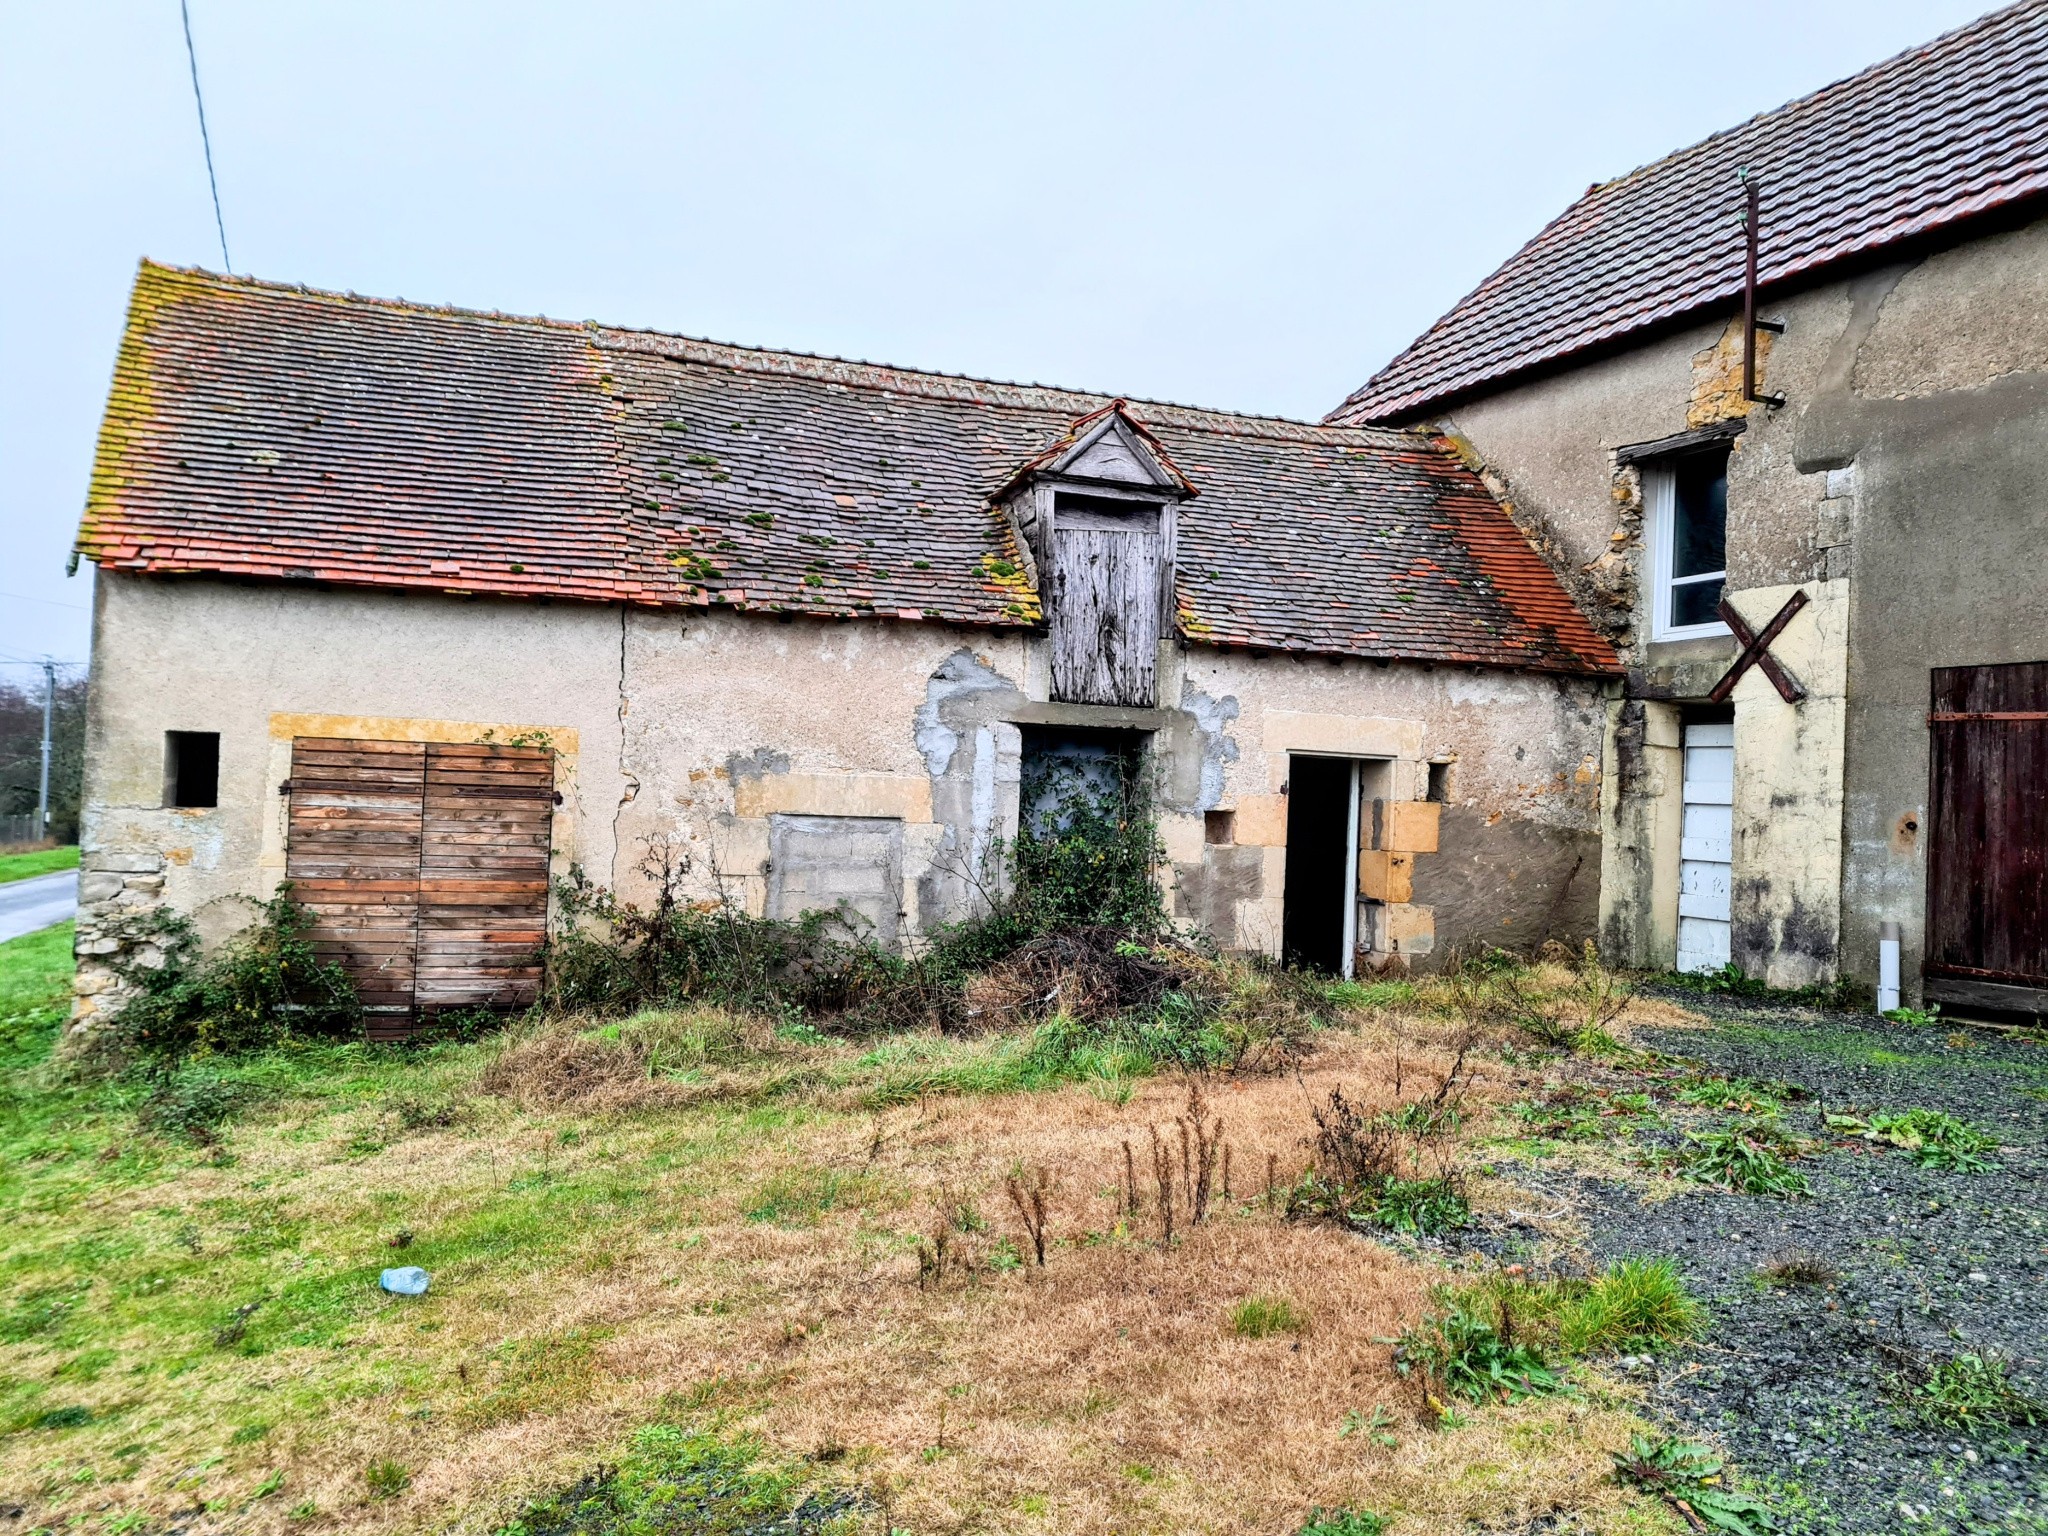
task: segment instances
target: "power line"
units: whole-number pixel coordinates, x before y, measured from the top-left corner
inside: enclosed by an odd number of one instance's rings
[[[205,115],[193,41],[187,0],[180,0],[181,16],[204,151],[217,227],[223,259],[223,269],[232,272],[232,265],[225,233],[224,222]]]
[[[91,611],[87,605],[73,604],[16,593],[4,591],[0,591],[0,597],[87,612]]]

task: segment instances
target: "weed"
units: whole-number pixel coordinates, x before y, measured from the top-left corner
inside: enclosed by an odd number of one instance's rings
[[[1714,1075],[1694,1077],[1678,1089],[1675,1095],[1678,1102],[1690,1106],[1711,1108],[1746,1114],[1775,1114],[1788,1102],[1804,1096],[1800,1090],[1780,1082]]]
[[[458,1124],[462,1118],[461,1107],[450,1099],[425,1097],[414,1093],[404,1093],[394,1097],[389,1106],[401,1129],[407,1132],[449,1128]]]
[[[1458,1129],[1463,1122],[1462,1106],[1458,1104],[1439,1104],[1430,1100],[1418,1100],[1402,1105],[1389,1116],[1390,1122],[1396,1129],[1413,1136],[1426,1138],[1450,1133]]]
[[[1925,1010],[1904,1006],[1884,1012],[1881,1016],[1887,1021],[1913,1027],[1932,1028],[1942,1023],[1939,1004],[1931,1004]]]
[[[411,1486],[411,1473],[409,1468],[393,1460],[386,1459],[372,1463],[364,1469],[364,1477],[371,1499],[393,1499],[404,1493]]]
[[[1369,1416],[1356,1409],[1347,1411],[1339,1427],[1340,1438],[1348,1438],[1357,1434],[1365,1434],[1375,1443],[1386,1448],[1398,1447],[1398,1437],[1390,1432],[1394,1419],[1383,1405],[1375,1405]]]
[[[313,917],[293,898],[288,881],[266,902],[250,902],[258,915],[209,958],[202,958],[197,930],[189,918],[164,908],[118,922],[133,954],[155,957],[157,964],[123,960],[116,968],[135,991],[114,1014],[101,1036],[117,1052],[170,1063],[194,1054],[231,1054],[257,1050],[296,1037],[334,1037],[351,1031],[361,1017],[353,985],[340,966],[320,960],[307,936]]]
[[[1708,995],[1729,996],[1788,1006],[1803,1006],[1832,1011],[1851,1010],[1868,1005],[1868,995],[1855,983],[1844,979],[1828,982],[1819,982],[1793,989],[1778,988],[1747,976],[1740,968],[1731,962],[1712,972],[1667,972],[1646,979],[1651,983],[1665,989]]]
[[[1613,1456],[1618,1482],[1663,1500],[1697,1530],[1715,1529],[1737,1536],[1763,1536],[1776,1528],[1769,1506],[1752,1497],[1732,1491],[1726,1486],[1724,1463],[1707,1446],[1667,1436],[1653,1440],[1639,1433],[1632,1435],[1629,1449]]]
[[[1536,1136],[1571,1142],[1601,1141],[1632,1133],[1638,1122],[1656,1120],[1656,1111],[1646,1095],[1610,1093],[1568,1084],[1537,1098],[1512,1103],[1507,1110]]]
[[[90,1408],[80,1405],[68,1405],[63,1407],[41,1411],[30,1422],[32,1428],[43,1430],[63,1430],[84,1427],[94,1422],[95,1416]]]
[[[1990,1354],[1965,1353],[1939,1359],[1903,1346],[1887,1344],[1878,1346],[1891,1366],[1885,1381],[1907,1418],[1927,1428],[1978,1435],[1997,1429],[2048,1424],[2048,1406],[2011,1381],[2005,1360]]]
[[[1299,1530],[1298,1536],[1383,1536],[1389,1527],[1387,1518],[1368,1509],[1356,1508],[1325,1511],[1318,1506]]]
[[[1829,1113],[1825,1118],[1829,1130],[1903,1150],[1920,1166],[1943,1171],[1974,1173],[1990,1171],[1995,1165],[1984,1155],[2000,1145],[1993,1137],[1940,1110],[1913,1109],[1904,1111],[1881,1111],[1865,1119],[1848,1113]]]
[[[1565,997],[1573,1009],[1574,1043],[1589,1043],[1609,1037],[1610,1027],[1627,1007],[1633,996],[1633,986],[1617,972],[1602,962],[1595,942],[1588,937],[1584,942]]]
[[[768,1530],[809,1533],[835,1528],[832,1523],[856,1512],[860,1501],[848,1492],[805,1492],[795,1469],[767,1459],[762,1443],[751,1435],[731,1439],[660,1423],[639,1429],[619,1464],[599,1467],[562,1492],[530,1504],[516,1521],[500,1529],[496,1536],[638,1536],[644,1533],[687,1531],[702,1536],[733,1536]]]
[[[1480,1315],[1462,1298],[1440,1314],[1431,1314],[1401,1335],[1396,1344],[1395,1365],[1401,1376],[1419,1378],[1427,1394],[1438,1399],[1455,1398],[1474,1404],[1556,1394],[1568,1388],[1539,1345],[1514,1340],[1512,1313],[1503,1307],[1497,1324]]]
[[[1421,1166],[1419,1151],[1407,1150],[1393,1116],[1366,1113],[1337,1087],[1323,1104],[1312,1105],[1314,1165],[1288,1193],[1287,1213],[1291,1219],[1329,1219],[1354,1228],[1380,1227],[1429,1236],[1469,1225],[1470,1207],[1463,1175],[1440,1156],[1434,1171]]]
[[[1650,1348],[1689,1336],[1697,1325],[1698,1307],[1688,1294],[1673,1262],[1667,1259],[1627,1259],[1614,1264],[1592,1282],[1587,1291],[1564,1308],[1559,1330],[1564,1347],[1573,1353]]]
[[[1799,1155],[1803,1144],[1785,1132],[1773,1118],[1759,1117],[1714,1131],[1687,1133],[1686,1145],[1670,1156],[1669,1165],[1678,1176],[1689,1181],[1718,1186],[1737,1193],[1789,1198],[1810,1192],[1805,1178],[1789,1165],[1789,1158]]]
[[[748,1220],[790,1226],[809,1225],[841,1205],[857,1203],[867,1191],[864,1179],[829,1168],[810,1168],[778,1173],[762,1184],[745,1215]]]
[[[226,1123],[255,1096],[248,1085],[229,1080],[210,1070],[166,1063],[144,1074],[149,1087],[137,1111],[138,1129],[195,1146],[215,1146]]]
[[[1048,1204],[1051,1187],[1050,1175],[1042,1166],[1029,1174],[1020,1166],[1006,1177],[1006,1191],[1024,1226],[1038,1267],[1043,1267],[1046,1262]]]
[[[1234,1308],[1231,1315],[1231,1329],[1237,1336],[1249,1339],[1263,1339],[1281,1334],[1300,1334],[1307,1329],[1307,1317],[1291,1298],[1278,1295],[1261,1295],[1245,1299]]]
[[[1775,1254],[1760,1267],[1759,1274],[1769,1283],[1785,1287],[1800,1287],[1826,1284],[1838,1278],[1840,1272],[1825,1259],[1809,1251],[1795,1248]]]

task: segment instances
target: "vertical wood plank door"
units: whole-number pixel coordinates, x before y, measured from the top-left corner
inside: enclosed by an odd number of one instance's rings
[[[294,741],[286,873],[314,921],[310,937],[317,953],[345,967],[361,995],[371,1039],[402,1038],[449,1009],[521,1009],[538,996],[546,915],[554,790],[552,754],[543,748],[300,737]]]
[[[547,749],[479,744],[430,743],[426,748],[424,814],[420,861],[416,1005],[423,1019],[452,1008],[516,1009],[532,1004],[542,980],[539,953],[545,934],[554,785],[552,755]]]
[[[414,1011],[417,908],[425,784],[425,747],[419,743],[299,737],[293,743],[286,874],[314,922],[309,937],[317,954],[345,968],[360,995],[373,1035],[405,1026]]]
[[[1156,701],[1155,675],[1161,604],[1161,540],[1155,530],[1133,531],[1084,526],[1055,529],[1053,601],[1049,632],[1051,651],[1051,696],[1056,701],[1150,708]]]
[[[2035,988],[2048,988],[2048,662],[1935,669],[1932,675],[1927,973]]]

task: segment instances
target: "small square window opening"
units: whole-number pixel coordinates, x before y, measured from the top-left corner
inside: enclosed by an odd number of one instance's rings
[[[1646,470],[1645,488],[1652,543],[1652,639],[1727,633],[1716,611],[1724,590],[1726,569],[1727,453],[1724,449],[1682,456]]]
[[[1212,810],[1204,813],[1204,823],[1205,843],[1214,846],[1229,846],[1234,844],[1234,810]]]
[[[178,808],[212,808],[218,805],[219,734],[214,732],[169,731],[166,735],[164,806]]]
[[[1450,793],[1451,764],[1447,762],[1431,762],[1428,766],[1426,797],[1428,801],[1441,803],[1448,801]]]

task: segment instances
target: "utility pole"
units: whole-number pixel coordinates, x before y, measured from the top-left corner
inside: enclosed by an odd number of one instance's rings
[[[50,827],[49,786],[52,749],[52,722],[54,698],[54,662],[46,656],[41,664],[45,674],[46,687],[40,755],[40,773],[37,833],[42,837],[48,837]]]

